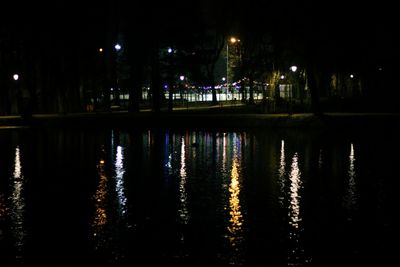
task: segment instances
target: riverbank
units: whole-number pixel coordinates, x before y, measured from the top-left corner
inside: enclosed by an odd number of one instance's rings
[[[34,114],[31,118],[25,119],[18,116],[6,116],[0,117],[0,125],[2,128],[7,127],[105,127],[113,126],[124,127],[148,127],[179,128],[184,127],[207,128],[250,128],[254,127],[269,128],[287,128],[291,127],[300,128],[366,128],[370,129],[389,128],[398,128],[400,125],[400,114],[394,113],[326,113],[321,116],[316,116],[310,113],[292,114],[268,114],[225,112],[219,112],[212,113],[209,111],[205,112],[185,110],[186,111],[175,111],[171,113],[164,112],[160,113],[146,112],[129,113],[125,111],[60,114]]]

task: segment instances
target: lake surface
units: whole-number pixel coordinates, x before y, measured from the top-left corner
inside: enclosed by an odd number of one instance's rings
[[[0,129],[0,266],[19,264],[49,266],[86,264],[90,266],[103,265],[179,266],[344,266],[370,263],[384,267],[397,260],[398,238],[398,185],[400,161],[398,133],[361,131],[349,133],[337,132],[318,132],[291,130],[177,130],[155,129]]]

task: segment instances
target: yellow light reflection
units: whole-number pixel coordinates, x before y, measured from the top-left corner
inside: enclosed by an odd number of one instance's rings
[[[186,183],[187,175],[186,171],[185,146],[185,142],[184,137],[182,137],[181,144],[181,162],[180,174],[179,191],[180,195],[179,200],[180,198],[179,216],[181,220],[182,224],[187,224],[189,220],[189,215],[187,207],[187,200]]]
[[[106,204],[107,199],[108,195],[108,188],[107,184],[108,182],[108,178],[105,172],[105,162],[102,158],[97,166],[99,178],[99,183],[96,191],[94,196],[95,204],[95,215],[92,224],[93,232],[93,236],[95,236],[97,241],[97,249],[106,242],[104,235],[105,227],[107,223],[108,219]]]
[[[120,145],[119,147],[118,145],[117,150],[115,165],[115,170],[116,174],[115,178],[116,182],[116,186],[115,189],[117,194],[119,206],[119,211],[121,215],[125,215],[127,211],[127,199],[125,195],[124,180],[125,169],[123,163],[124,158],[123,155],[123,149]],[[103,163],[104,165],[104,160]]]
[[[229,187],[229,191],[230,195],[229,200],[229,206],[230,210],[229,212],[230,216],[228,228],[228,238],[230,243],[233,248],[236,248],[243,239],[242,230],[243,222],[243,218],[241,210],[240,197],[239,199],[240,193],[240,189],[241,189],[239,172],[240,164],[236,143],[235,145],[234,143],[231,176],[231,181]]]
[[[299,222],[302,220],[300,214],[300,201],[301,195],[300,197],[299,191],[301,187],[301,182],[300,177],[301,173],[299,169],[298,162],[298,156],[296,152],[292,159],[291,172],[289,177],[290,181],[290,223],[294,228],[298,229],[299,227]]]
[[[19,147],[16,147],[15,152],[14,168],[12,184],[11,207],[11,217],[12,225],[11,227],[14,239],[14,245],[17,250],[16,257],[18,258],[22,257],[22,248],[24,244],[25,240],[24,218],[25,208],[25,200],[23,196],[24,178],[22,171],[20,153]]]

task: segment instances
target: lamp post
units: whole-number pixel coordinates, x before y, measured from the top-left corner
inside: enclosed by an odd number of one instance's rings
[[[227,83],[226,92],[226,101],[228,100],[229,82],[229,43],[234,44],[237,42],[241,42],[239,41],[241,40],[234,37],[231,37],[227,43],[226,52],[226,85]]]
[[[298,67],[294,65],[289,68],[292,73],[290,76],[291,76],[291,80],[290,83],[291,83],[290,87],[289,96],[289,114],[292,114],[293,112],[293,102],[292,104],[294,89],[298,90],[296,89],[298,88],[297,83],[297,79],[295,79],[294,74],[297,71]],[[298,95],[297,92],[296,95]]]

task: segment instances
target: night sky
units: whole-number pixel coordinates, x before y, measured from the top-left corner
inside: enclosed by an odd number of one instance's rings
[[[170,34],[179,33],[183,35],[218,24],[226,28],[227,32],[235,33],[244,28],[248,32],[254,31],[254,35],[261,31],[274,33],[280,38],[287,38],[297,42],[311,37],[313,42],[317,42],[316,46],[325,45],[346,51],[346,57],[359,52],[371,54],[386,61],[391,58],[393,53],[398,56],[396,39],[397,27],[395,10],[393,2],[383,1],[367,3],[351,3],[351,1],[332,1],[328,2],[314,1],[263,1],[259,0],[241,1],[178,1],[174,0],[160,3],[155,1],[110,1],[106,2],[90,1],[10,1],[3,5],[0,21],[0,28],[2,35],[6,34],[11,37],[14,41],[26,39],[35,41],[46,40],[49,48],[58,41],[68,40],[78,46],[85,42],[90,42],[102,38],[110,27],[116,27],[120,30],[131,32],[151,31],[161,35],[166,31]],[[147,37],[152,34],[143,34]]]

